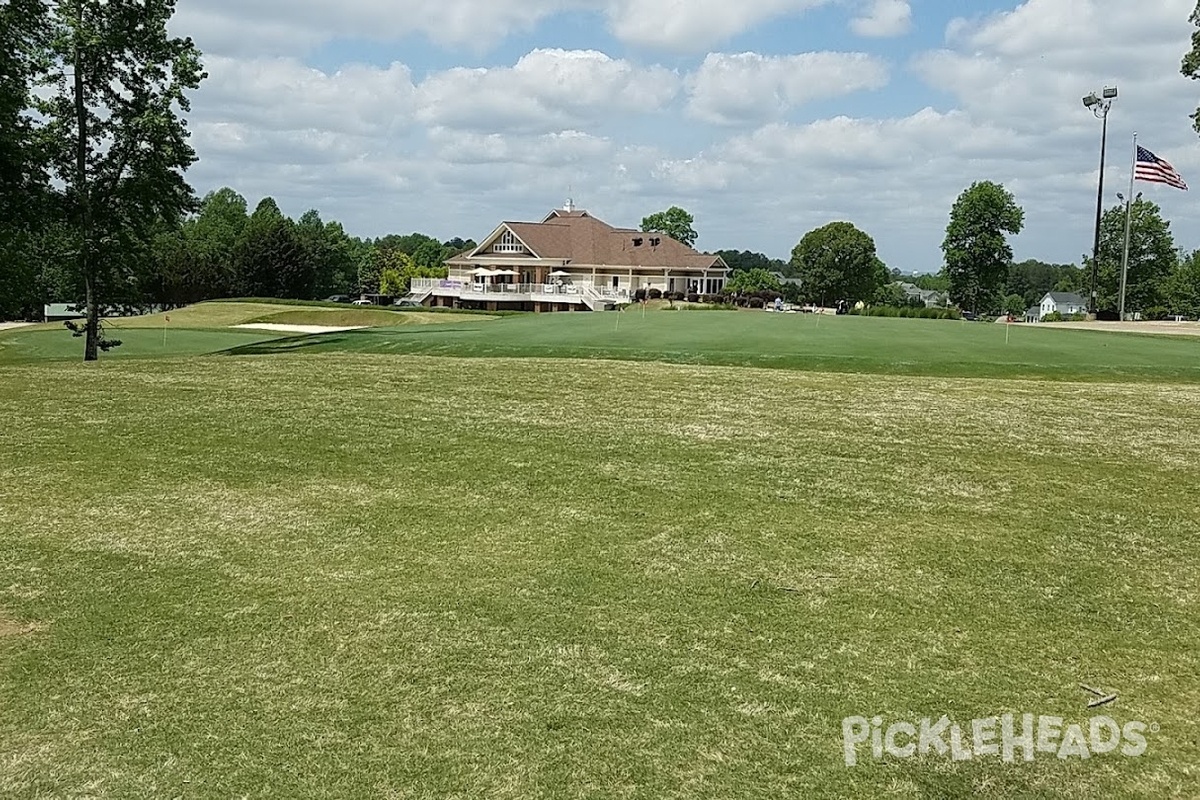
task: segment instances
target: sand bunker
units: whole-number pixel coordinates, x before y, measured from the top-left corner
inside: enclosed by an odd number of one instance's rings
[[[362,329],[369,326],[348,326],[342,327],[311,325],[278,324],[273,323],[236,324],[233,328],[262,330],[274,332],[308,334],[314,334],[340,332]]]

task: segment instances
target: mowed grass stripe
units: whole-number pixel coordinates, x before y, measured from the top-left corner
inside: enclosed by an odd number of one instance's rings
[[[305,352],[364,352],[472,357],[613,359],[818,371],[1082,381],[1164,380],[1200,383],[1200,337],[1144,335],[1060,329],[1052,325],[1015,327],[1007,333],[1004,325],[937,320],[844,317],[756,312],[642,312],[630,309],[622,313],[528,315],[485,321],[466,317],[436,328],[377,329],[322,337],[305,343]],[[253,344],[233,350],[237,354],[270,354],[295,348],[294,342]]]
[[[37,631],[0,638],[0,793],[13,794],[582,797],[587,796],[709,797],[922,795],[1186,796],[1193,784],[1200,545],[1195,517],[1200,410],[1189,387],[837,375],[639,363],[434,358],[344,354],[63,364],[0,369],[0,527],[8,533],[0,573],[0,610]],[[1008,765],[995,761],[842,764],[840,720],[850,714],[971,718],[1021,710],[1087,719],[1080,681],[1120,691],[1114,716],[1160,724],[1145,757]],[[69,404],[52,387],[75,385]]]

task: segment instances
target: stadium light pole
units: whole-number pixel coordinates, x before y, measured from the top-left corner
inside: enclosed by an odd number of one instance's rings
[[[1091,110],[1096,117],[1102,120],[1102,136],[1094,234],[1093,260],[1090,280],[1089,313],[1095,316],[1097,309],[1097,277],[1103,198],[1104,175],[1107,132],[1107,118],[1113,102],[1118,94],[1117,87],[1105,87],[1099,97],[1093,92],[1083,98],[1084,107]]]

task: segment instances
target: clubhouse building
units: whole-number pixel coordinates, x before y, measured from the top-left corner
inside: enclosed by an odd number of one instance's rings
[[[703,254],[664,234],[614,227],[576,208],[569,200],[564,208],[552,211],[541,222],[503,222],[473,250],[446,261],[448,276],[444,279],[412,279],[410,298],[428,306],[498,310],[553,311],[603,311],[630,300],[635,290],[656,288],[663,292],[717,294],[723,289],[729,269],[719,256]]]

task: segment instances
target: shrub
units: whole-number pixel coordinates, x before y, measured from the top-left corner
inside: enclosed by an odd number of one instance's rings
[[[1043,316],[1042,321],[1045,322],[1060,322],[1064,319],[1062,313],[1055,311]]]
[[[912,308],[907,306],[899,307],[887,305],[876,305],[860,309],[851,309],[849,313],[856,315],[891,318],[951,319],[960,319],[960,313],[955,309],[949,309],[937,307]]]
[[[757,296],[749,297],[749,308],[760,309],[764,308],[765,303],[762,298]]]
[[[663,293],[660,289],[656,288],[651,288],[649,291],[649,299],[653,300],[657,300],[663,298]]]
[[[738,310],[736,306],[728,304],[714,303],[707,303],[709,304],[687,305],[678,308],[685,311],[733,311]]]
[[[1153,306],[1145,309],[1142,313],[1143,320],[1166,320],[1169,311],[1163,306]]]
[[[699,302],[699,295],[696,293],[690,293],[686,295],[686,301],[690,303],[695,303]]]

